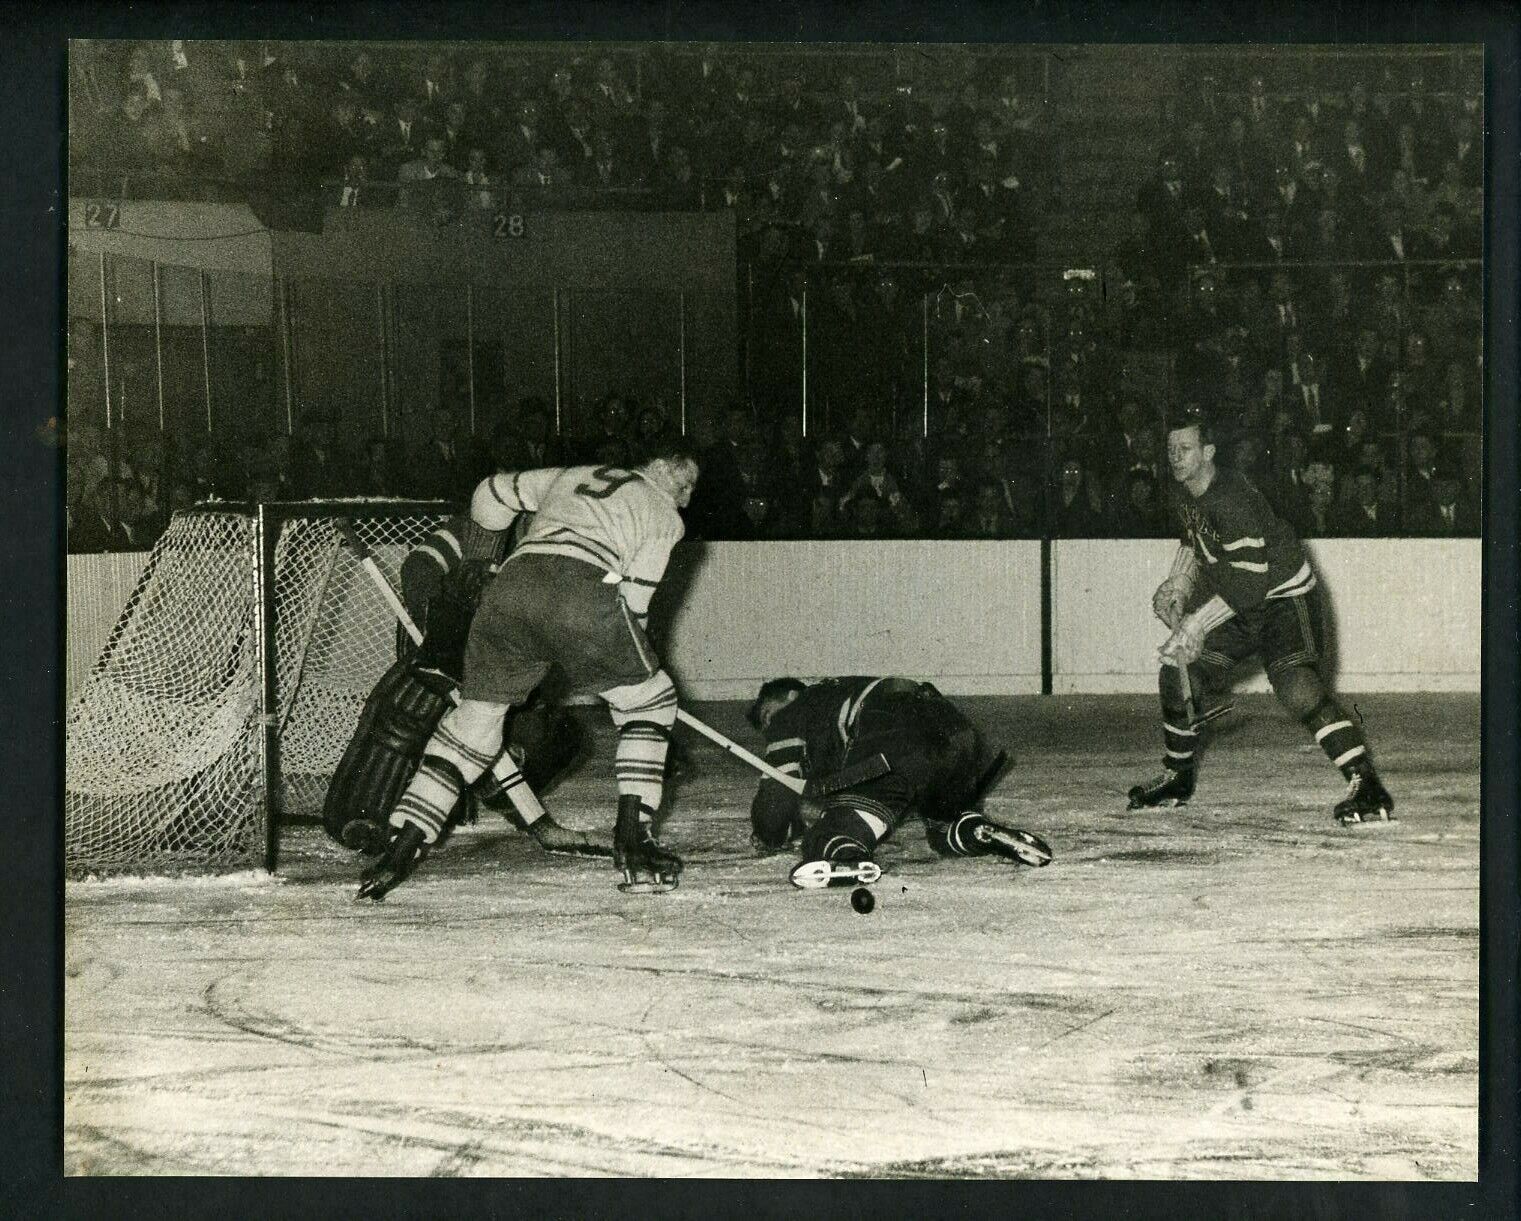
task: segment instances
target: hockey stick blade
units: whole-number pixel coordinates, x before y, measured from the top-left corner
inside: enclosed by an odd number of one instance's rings
[[[792,884],[800,889],[808,890],[857,885],[868,886],[879,880],[882,875],[881,867],[872,861],[853,862],[847,865],[837,865],[825,860],[815,860],[801,863],[792,870],[789,876]]]
[[[879,752],[828,776],[809,781],[803,795],[810,798],[826,796],[889,774],[892,768],[885,756]]]

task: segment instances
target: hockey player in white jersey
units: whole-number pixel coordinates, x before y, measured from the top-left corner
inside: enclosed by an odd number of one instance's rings
[[[675,886],[683,864],[653,836],[653,819],[661,803],[669,737],[677,712],[677,692],[646,636],[649,605],[684,529],[679,510],[688,504],[698,476],[697,459],[680,438],[657,445],[632,469],[586,466],[497,473],[475,488],[470,515],[485,530],[506,530],[524,511],[535,515],[521,542],[486,586],[466,640],[459,704],[446,714],[424,750],[424,761],[388,818],[393,837],[389,850],[365,875],[359,894],[378,900],[408,876],[441,831],[460,793],[489,769],[517,806],[536,801],[501,740],[505,709],[525,701],[556,664],[564,670],[570,689],[596,692],[608,705],[619,734],[615,766],[619,798],[614,833],[614,861],[624,873],[623,891],[668,890]]]

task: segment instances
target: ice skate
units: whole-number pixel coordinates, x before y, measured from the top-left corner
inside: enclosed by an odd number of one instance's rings
[[[641,803],[637,795],[626,795],[620,798],[614,838],[613,858],[615,866],[623,871],[624,881],[617,888],[624,893],[658,893],[676,889],[683,866],[681,859],[662,845],[653,835],[652,823],[640,818]]]
[[[361,883],[356,898],[367,898],[379,903],[392,890],[407,878],[427,855],[427,848],[421,828],[409,823],[398,831],[387,852],[361,875]]]
[[[1185,805],[1194,793],[1196,772],[1193,768],[1181,769],[1165,767],[1164,772],[1148,783],[1132,787],[1128,794],[1129,800],[1127,808],[1131,810],[1156,807],[1175,807]]]
[[[1035,867],[1042,867],[1051,863],[1054,854],[1048,844],[1039,837],[1027,831],[1003,827],[993,823],[975,811],[968,811],[959,816],[949,832],[953,843],[965,844],[969,855],[974,854],[979,847],[983,853],[1001,855],[1017,863]]]
[[[1398,821],[1393,814],[1394,802],[1371,766],[1366,764],[1355,769],[1350,777],[1347,796],[1334,807],[1334,817],[1341,826],[1352,826],[1369,823],[1386,823]]]
[[[789,876],[793,885],[801,889],[816,889],[873,884],[882,876],[882,870],[871,858],[865,845],[855,840],[837,836],[827,843],[819,857],[804,861],[794,867]]]

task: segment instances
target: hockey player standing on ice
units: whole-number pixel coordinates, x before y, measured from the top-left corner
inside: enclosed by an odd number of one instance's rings
[[[1153,609],[1173,632],[1161,648],[1159,682],[1165,751],[1163,774],[1130,790],[1129,809],[1185,803],[1194,793],[1199,734],[1179,670],[1186,665],[1190,690],[1202,695],[1222,689],[1234,664],[1259,655],[1278,700],[1311,734],[1350,783],[1346,797],[1334,807],[1334,817],[1344,825],[1390,818],[1394,803],[1376,774],[1362,733],[1329,692],[1319,671],[1323,650],[1322,615],[1317,581],[1300,541],[1242,474],[1216,468],[1211,424],[1193,408],[1167,434],[1168,462],[1181,492],[1175,496],[1182,540],[1170,574],[1154,593]]]
[[[536,800],[502,747],[503,716],[509,707],[525,702],[557,663],[574,690],[595,691],[606,701],[619,732],[615,766],[619,796],[614,838],[614,863],[625,872],[625,890],[660,890],[675,886],[682,862],[655,839],[652,821],[661,801],[668,741],[678,708],[675,688],[645,636],[649,604],[684,528],[678,510],[688,504],[698,476],[697,460],[682,438],[657,443],[635,469],[583,466],[497,473],[478,485],[471,499],[471,518],[486,530],[508,530],[521,512],[535,515],[521,542],[486,586],[466,639],[460,703],[446,714],[424,750],[424,761],[388,819],[395,837],[387,855],[365,875],[360,895],[380,899],[411,872],[425,849],[435,841],[460,793],[490,768],[519,811]]]
[[[874,880],[872,853],[908,816],[922,815],[931,847],[944,856],[1000,855],[1021,864],[1048,865],[1052,852],[1037,836],[996,826],[971,809],[1006,761],[1003,753],[988,761],[977,727],[931,685],[902,677],[841,677],[808,685],[794,678],[773,679],[762,686],[748,718],[766,736],[766,761],[785,773],[805,780],[825,778],[880,752],[889,772],[824,797],[820,816],[811,827],[804,826],[800,794],[774,779],[763,777],[751,805],[753,840],[762,849],[781,850],[800,836],[802,861],[790,874],[795,885],[810,888]]]
[[[398,652],[400,659],[413,658],[458,682],[465,640],[482,592],[482,583],[496,572],[504,557],[520,543],[533,515],[521,513],[509,531],[484,530],[466,510],[437,527],[409,551],[400,568],[401,596],[413,621],[426,635],[420,651],[403,628],[398,627]],[[525,706],[513,708],[505,733],[507,743],[502,759],[521,769],[528,788],[504,792],[498,767],[488,771],[466,793],[467,818],[473,820],[475,799],[500,813],[550,853],[610,858],[611,848],[593,841],[586,833],[560,825],[535,797],[565,769],[581,749],[582,735],[578,722],[541,689]],[[415,742],[414,767],[420,759],[422,746],[449,705],[445,697],[432,708],[432,724],[423,719],[424,740]],[[400,791],[392,791],[373,827],[382,837],[384,820]]]
[[[401,567],[401,596],[414,625],[425,634],[418,647],[404,629],[398,627],[398,658],[369,693],[356,730],[330,782],[324,801],[323,822],[330,835],[347,846],[375,855],[390,847],[388,816],[421,761],[423,751],[447,709],[461,672],[466,635],[485,582],[497,569],[513,532],[485,530],[464,512],[434,529],[409,552]],[[513,715],[508,729],[510,761],[521,769],[535,792],[552,781],[579,752],[580,726],[559,706],[538,700]],[[496,772],[489,771],[465,793],[459,807],[464,818],[474,821],[476,799],[501,812],[549,853],[610,858],[612,848],[595,842],[583,832],[560,826],[540,803],[503,790]]]

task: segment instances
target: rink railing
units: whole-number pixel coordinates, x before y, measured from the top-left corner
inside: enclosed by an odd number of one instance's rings
[[[750,699],[762,679],[783,675],[903,672],[935,682],[949,695],[1144,692],[1156,689],[1155,649],[1166,634],[1150,613],[1151,592],[1167,571],[1174,544],[1167,540],[1056,540],[975,542],[907,541],[861,545],[823,542],[682,544],[672,564],[670,594],[657,599],[655,633],[686,696],[700,700]],[[1477,539],[1345,539],[1308,544],[1328,596],[1338,685],[1345,691],[1478,691],[1480,670],[1481,542]],[[67,617],[67,691],[86,675],[131,590],[144,555],[68,556]],[[1407,574],[1399,598],[1389,598],[1386,583],[1389,572]],[[1260,671],[1243,675],[1243,690],[1266,689]]]

